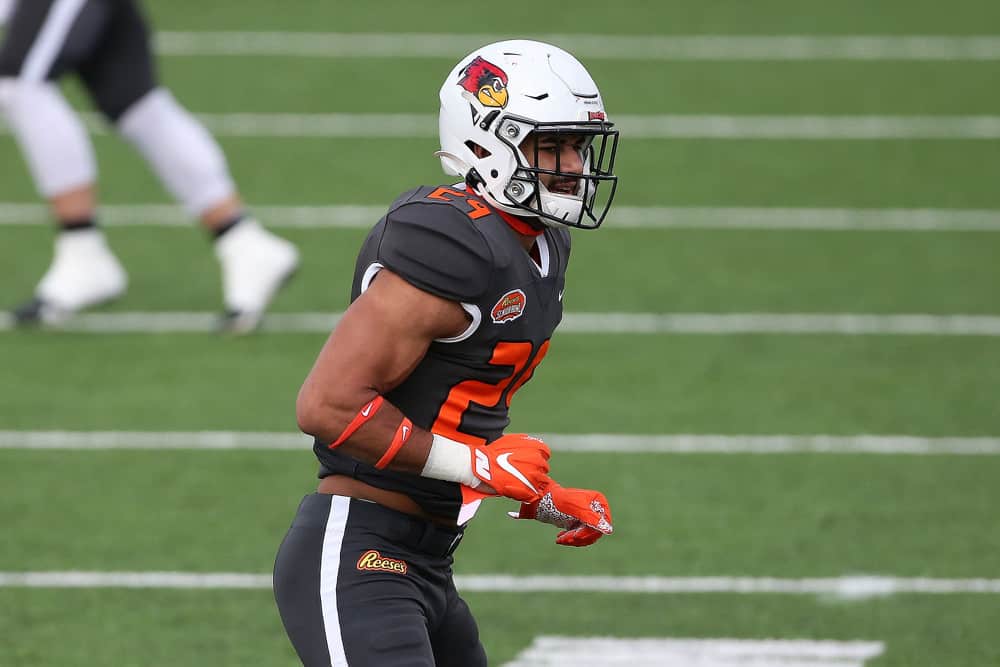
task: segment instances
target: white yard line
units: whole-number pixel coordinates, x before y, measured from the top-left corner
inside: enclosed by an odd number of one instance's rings
[[[812,115],[790,116],[710,115],[659,115],[655,116],[621,116],[615,121],[625,136],[643,139],[780,139],[841,140],[908,139],[1000,139],[1000,116],[820,116]]]
[[[691,228],[696,229],[755,229],[896,231],[1000,231],[1000,210],[924,209],[779,208],[763,207],[647,207],[615,206],[602,230]],[[386,206],[342,205],[293,206],[253,205],[254,212],[268,227],[368,229],[385,213]],[[149,226],[192,227],[194,222],[179,206],[164,204],[105,204],[98,211],[102,224],[110,226]],[[0,225],[28,225],[51,224],[51,215],[45,206],[35,203],[0,202]]]
[[[464,592],[559,593],[578,592],[644,594],[765,594],[818,595],[849,599],[860,599],[906,594],[1000,594],[1000,579],[952,579],[908,578],[874,575],[794,579],[770,577],[726,577],[600,576],[570,576],[483,574],[455,576],[457,587]],[[0,587],[45,588],[157,588],[180,589],[270,589],[272,575],[238,573],[140,572],[47,571],[43,572],[0,572]]]
[[[539,435],[557,451],[568,452],[625,453],[663,453],[764,454],[806,453],[920,455],[1000,455],[1000,437],[925,437],[900,435],[760,435],[666,434],[637,435],[629,434],[550,434]],[[130,450],[308,450],[312,445],[312,439],[300,433],[247,431],[69,431],[47,430],[0,430],[0,449],[29,450],[60,450],[81,451],[125,449]]]
[[[613,119],[623,134],[631,139],[711,139],[824,140],[941,139],[992,140],[1000,138],[1000,115],[958,116],[846,116],[800,115],[775,116],[755,115],[617,115]],[[352,113],[204,113],[196,115],[214,135],[228,137],[323,138],[367,139],[374,138],[438,138],[438,123],[436,114]],[[105,122],[95,113],[84,113],[86,124],[93,133],[101,134],[109,132]],[[0,123],[0,132],[7,132],[6,126]]]
[[[1000,336],[1000,315],[946,315],[912,314],[886,315],[847,313],[612,313],[570,313],[564,315],[559,331],[564,334],[699,334],[732,335],[741,334],[852,335]],[[53,329],[68,332],[103,333],[204,333],[217,331],[218,314],[210,312],[138,312],[81,313]],[[338,321],[340,312],[267,313],[261,324],[262,331],[272,333],[328,333]],[[13,330],[14,324],[10,313],[0,312],[0,332]]]
[[[885,642],[865,641],[782,639],[753,640],[729,638],[702,638],[652,637],[634,638],[541,635],[503,667],[864,667],[867,661],[884,654]]]
[[[583,59],[626,59],[644,61],[780,61],[849,60],[872,61],[948,61],[957,60],[990,61],[1000,60],[1000,36],[950,37],[946,36],[774,35],[749,36],[735,35],[679,35],[537,34],[533,38],[558,44]],[[178,56],[277,56],[331,58],[401,58],[438,57],[453,60],[504,36],[487,34],[253,32],[189,32],[161,31],[155,36],[159,54]]]

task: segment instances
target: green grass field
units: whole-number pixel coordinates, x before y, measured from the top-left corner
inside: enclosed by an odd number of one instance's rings
[[[507,664],[539,637],[851,641],[882,642],[871,667],[979,667],[1000,665],[1000,528],[1000,456],[885,453],[646,453],[558,451],[552,467],[560,482],[603,490],[613,506],[616,534],[585,550],[557,547],[549,527],[508,520],[503,500],[485,504],[456,557],[457,575],[614,577],[611,590],[467,590],[493,665]],[[23,573],[229,573],[266,576],[300,497],[314,488],[315,462],[310,450],[100,449],[72,446],[88,431],[295,433],[294,400],[325,334],[268,332],[236,339],[201,333],[81,333],[0,329],[0,667],[297,665],[267,586],[189,588],[11,584]],[[549,434],[619,436],[875,436],[1000,439],[1000,335],[556,333],[550,354],[512,406],[513,429]],[[1000,316],[1000,232],[616,227],[614,210],[601,231],[576,234],[564,304],[572,313],[735,313]],[[503,12],[450,3],[291,3],[182,1],[147,3],[159,31],[430,32],[448,34],[749,35],[1000,36],[1000,5],[994,2],[737,0],[510,5]],[[981,210],[1000,220],[1000,139],[631,139],[624,135],[620,152],[621,207]],[[1000,116],[1000,60],[679,60],[583,58],[601,85],[611,115]],[[449,57],[164,56],[161,77],[191,110],[202,113],[435,113],[440,80],[464,51]],[[433,139],[222,136],[218,137],[249,206],[386,205],[405,188],[442,181]],[[209,240],[195,228],[146,225],[139,219],[106,232],[131,276],[128,295],[99,313],[216,311],[222,298]],[[302,271],[273,304],[274,313],[335,312],[346,308],[355,254],[366,230],[359,228],[278,228],[302,250]],[[9,205],[37,202],[14,138],[0,129],[0,308],[29,295],[51,257],[51,230],[28,220],[2,224]],[[95,135],[103,201],[110,205],[166,204],[169,199],[141,160],[118,137]],[[865,576],[981,584],[928,591],[835,594],[795,589],[795,582]],[[789,581],[793,592],[628,591],[629,577]],[[626,643],[622,659],[634,666],[687,664],[643,651]],[[63,449],[29,447],[32,433],[67,431]],[[734,658],[719,667],[780,664]],[[66,91],[78,107],[86,102],[75,82]],[[845,667],[862,661],[804,663]]]

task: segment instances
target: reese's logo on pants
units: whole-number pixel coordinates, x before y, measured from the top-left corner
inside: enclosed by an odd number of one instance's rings
[[[398,574],[406,574],[408,569],[407,564],[402,560],[382,556],[377,550],[371,549],[363,553],[356,564],[359,571],[377,571],[390,572]]]

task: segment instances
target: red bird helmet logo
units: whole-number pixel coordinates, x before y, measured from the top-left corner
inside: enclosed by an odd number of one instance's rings
[[[490,107],[505,108],[508,100],[508,94],[507,87],[508,79],[507,75],[502,69],[478,55],[471,63],[462,70],[458,84],[475,97],[483,106]]]

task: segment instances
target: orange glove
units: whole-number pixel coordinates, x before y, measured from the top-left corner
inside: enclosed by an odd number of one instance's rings
[[[541,498],[553,480],[548,476],[550,449],[542,440],[525,434],[506,434],[486,446],[469,446],[472,453],[472,471],[478,482],[473,488],[484,495],[498,495],[529,503]]]
[[[533,519],[562,528],[556,539],[557,544],[569,546],[589,546],[605,535],[612,534],[611,514],[608,502],[603,494],[592,490],[561,487],[553,481],[547,491],[539,500],[522,504],[518,512],[508,512],[509,516],[519,519]]]

